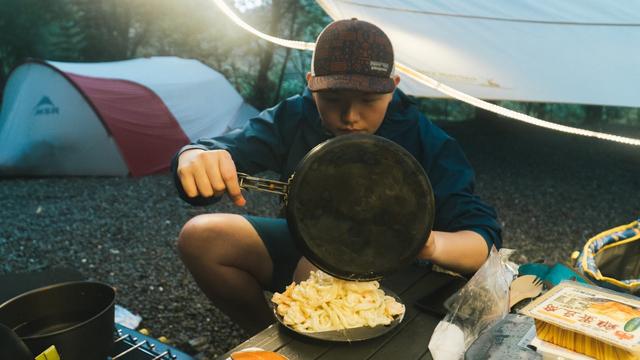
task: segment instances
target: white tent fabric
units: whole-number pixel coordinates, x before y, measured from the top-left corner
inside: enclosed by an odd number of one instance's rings
[[[640,93],[636,90],[640,79],[640,6],[640,0],[613,2],[597,0],[551,0],[525,1],[496,0],[488,1],[450,0],[316,0],[333,19],[356,17],[379,25],[391,37],[397,61],[460,91],[485,100],[506,100],[589,104],[640,107]],[[412,95],[443,98],[442,94],[407,77],[402,77],[401,88]]]
[[[67,73],[102,78],[128,80],[147,87],[159,96],[174,116],[178,119],[183,130],[191,140],[215,134],[222,134],[231,121],[235,120],[236,111],[242,106],[248,106],[252,115],[257,114],[257,110],[246,104],[230,83],[225,79],[223,75],[196,60],[173,57],[152,57],[105,63],[68,63],[49,61],[48,63]]]
[[[222,75],[197,61],[170,57],[154,57],[115,62],[90,63],[28,62],[16,68],[8,79],[0,112],[0,175],[145,175],[167,169],[171,157],[179,147],[198,138],[216,136],[256,115],[258,111],[246,103]]]
[[[113,140],[91,107],[73,85],[52,68],[36,63],[27,63],[15,69],[9,78],[5,88],[2,110],[0,114],[0,174],[19,175],[32,174],[49,175],[53,174],[120,175],[128,174],[128,170]]]

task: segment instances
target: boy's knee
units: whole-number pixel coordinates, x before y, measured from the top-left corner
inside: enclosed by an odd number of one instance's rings
[[[224,230],[224,222],[220,221],[219,216],[208,214],[210,215],[199,215],[189,220],[183,227],[179,235],[177,243],[177,248],[182,255],[197,254],[205,247],[212,246],[216,239],[219,239]]]

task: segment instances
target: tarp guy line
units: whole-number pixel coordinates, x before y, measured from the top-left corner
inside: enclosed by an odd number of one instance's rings
[[[640,139],[636,139],[598,132],[557,124],[552,122],[546,121],[527,115],[490,103],[454,89],[434,79],[415,70],[396,62],[395,65],[396,70],[433,89],[456,99],[472,105],[498,114],[507,117],[534,125],[563,132],[633,145],[640,146]],[[234,13],[223,0],[212,0],[218,8],[236,24],[251,33],[263,39],[285,47],[301,50],[313,50],[315,47],[315,43],[288,40],[275,37],[262,33],[245,22]],[[316,0],[321,4],[324,0]]]

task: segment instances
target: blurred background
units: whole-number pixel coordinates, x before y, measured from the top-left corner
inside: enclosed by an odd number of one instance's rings
[[[173,55],[179,57],[197,59],[223,74],[249,103],[260,110],[271,106],[283,99],[300,92],[305,86],[304,76],[310,67],[311,53],[307,51],[292,50],[268,43],[244,31],[228,20],[210,0],[141,0],[129,1],[53,0],[44,2],[36,0],[3,0],[0,10],[0,89],[4,88],[9,72],[27,58],[33,58],[70,62],[96,62],[122,60],[140,57]],[[314,0],[235,0],[226,2],[234,6],[244,20],[261,31],[281,38],[313,42],[320,31],[331,19]],[[598,130],[620,131],[616,125],[640,125],[640,110],[635,108],[591,105],[494,101],[499,105],[543,119]],[[422,110],[433,120],[466,120],[476,117],[475,108],[454,99],[417,100]]]

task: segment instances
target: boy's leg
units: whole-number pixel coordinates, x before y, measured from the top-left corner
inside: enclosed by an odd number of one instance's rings
[[[255,334],[273,322],[273,316],[264,299],[263,288],[271,288],[273,269],[273,264],[267,248],[250,222],[242,216],[230,214],[208,214],[197,216],[186,223],[181,232],[178,242],[178,248],[181,258],[193,276],[198,285],[215,305],[251,334]]]

